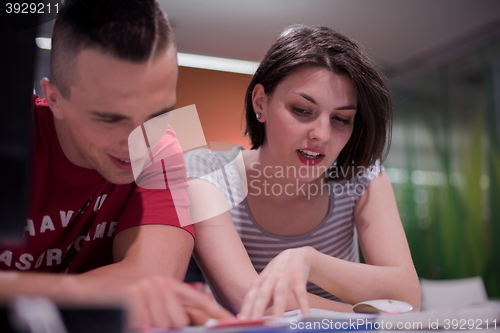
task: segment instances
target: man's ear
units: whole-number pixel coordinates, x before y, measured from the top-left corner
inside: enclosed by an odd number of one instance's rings
[[[55,85],[51,82],[50,82],[48,78],[43,78],[40,83],[43,92],[47,103],[55,118],[60,119],[60,120],[64,119],[64,114],[58,105],[61,103],[62,97],[59,91]]]
[[[267,114],[267,105],[268,97],[262,84],[256,84],[252,92],[252,98],[253,108],[256,113],[260,113],[262,115],[257,119],[261,122],[265,122]]]

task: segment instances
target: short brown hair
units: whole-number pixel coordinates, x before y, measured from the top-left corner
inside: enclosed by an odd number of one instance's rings
[[[338,156],[335,167],[347,170],[354,168],[367,168],[373,165],[377,159],[385,159],[388,149],[384,151],[384,147],[389,148],[390,144],[392,113],[392,101],[390,93],[382,77],[368,57],[361,51],[357,44],[345,36],[327,27],[315,26],[294,25],[286,29],[268,51],[252,79],[245,96],[246,119],[246,133],[250,136],[252,149],[258,149],[265,141],[265,125],[256,119],[252,101],[252,92],[256,84],[262,84],[267,95],[272,94],[278,84],[289,74],[300,66],[309,65],[327,69],[341,75],[346,75],[352,80],[357,92],[358,105],[352,134],[349,140]]]
[[[169,42],[173,40],[173,33],[165,13],[160,8],[157,2],[153,0],[66,0],[56,19],[53,31],[50,67],[52,79],[65,99],[69,97],[70,86],[75,64],[75,60],[81,50],[86,49],[95,49],[104,53],[108,53],[120,59],[138,63],[146,62],[151,56],[159,55],[167,49]]]

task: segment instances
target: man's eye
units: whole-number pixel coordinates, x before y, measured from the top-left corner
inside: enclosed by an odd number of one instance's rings
[[[110,119],[106,118],[102,118],[98,120],[101,122],[106,123],[116,123],[120,121],[117,119]]]

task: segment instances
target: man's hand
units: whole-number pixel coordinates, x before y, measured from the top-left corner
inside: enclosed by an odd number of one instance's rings
[[[146,326],[164,328],[180,328],[189,325],[199,325],[203,324],[210,318],[220,319],[233,317],[230,313],[217,304],[213,299],[197,291],[191,287],[172,278],[158,276],[137,279],[137,281],[125,282],[123,286],[117,287],[123,290],[125,297],[124,301],[129,313],[129,319],[128,323],[130,328],[138,328]]]
[[[209,297],[178,281],[173,278],[161,276],[118,276],[62,275],[34,273],[0,272],[0,301],[9,301],[19,295],[47,297],[58,304],[91,306],[95,305],[124,306],[128,313],[128,326],[132,329],[137,329],[143,327],[178,328],[188,325],[194,325],[203,324],[209,318],[221,319],[234,317]]]

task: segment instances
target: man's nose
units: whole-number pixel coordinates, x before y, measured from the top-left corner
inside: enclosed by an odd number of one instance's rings
[[[129,137],[132,132],[139,131],[140,133],[144,132],[144,128],[142,127],[143,123],[135,122],[130,122],[130,123],[123,127],[121,133],[119,134],[120,136],[119,140],[121,149],[122,148],[127,149],[129,148]],[[141,137],[143,136],[142,134]]]

